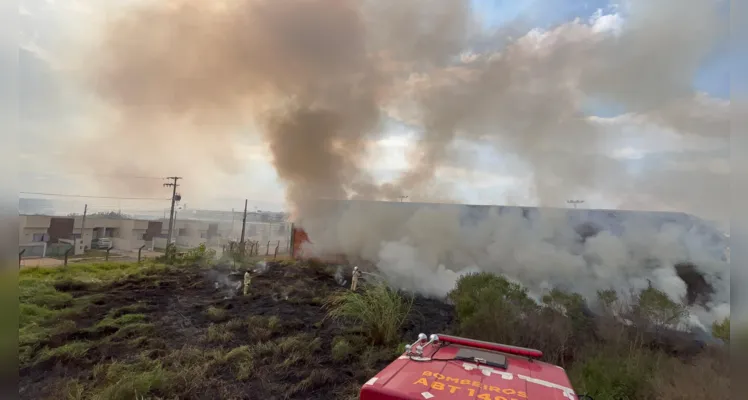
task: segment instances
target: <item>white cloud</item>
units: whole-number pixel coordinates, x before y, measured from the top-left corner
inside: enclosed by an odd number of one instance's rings
[[[598,9],[591,17],[589,21],[590,25],[592,25],[592,30],[597,33],[602,33],[609,32],[615,34],[620,34],[623,28],[624,21],[620,14],[615,13],[613,14],[603,14],[602,9]]]

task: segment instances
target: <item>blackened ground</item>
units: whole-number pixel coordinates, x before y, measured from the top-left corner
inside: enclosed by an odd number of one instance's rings
[[[714,288],[708,283],[703,274],[699,272],[695,265],[691,263],[680,263],[675,265],[676,273],[686,285],[687,291],[687,301],[688,305],[698,304],[703,306],[711,300],[711,297],[714,293]]]
[[[102,289],[91,289],[84,284],[65,282],[55,288],[77,297],[98,296],[83,312],[70,317],[76,328],[40,341],[30,357],[34,361],[20,367],[19,395],[24,399],[66,398],[89,398],[96,394],[103,398],[131,398],[135,395],[160,398],[201,399],[317,399],[356,398],[358,387],[398,355],[396,346],[382,347],[370,346],[354,326],[346,326],[327,318],[323,305],[330,295],[345,289],[337,284],[331,271],[322,266],[269,264],[265,273],[253,274],[250,295],[242,296],[240,286],[244,271],[222,266],[209,270],[194,268],[170,269],[160,273],[122,281]],[[452,307],[434,299],[414,298],[413,311],[403,327],[401,343],[411,343],[419,333],[448,332],[453,318]],[[87,347],[80,353],[58,350],[68,348],[71,342]],[[137,322],[123,322],[129,314]],[[43,352],[52,349],[52,356],[42,356]],[[105,319],[116,323],[103,323]]]

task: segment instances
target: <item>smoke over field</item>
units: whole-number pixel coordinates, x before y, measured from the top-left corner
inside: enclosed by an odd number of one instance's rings
[[[140,149],[141,167],[148,170],[159,164],[177,165],[194,178],[218,172],[236,173],[239,163],[230,143],[251,137],[266,143],[279,179],[285,184],[287,201],[319,246],[376,261],[381,270],[401,285],[435,294],[447,291],[459,273],[479,269],[505,273],[538,291],[557,284],[593,297],[595,290],[612,287],[622,291],[645,287],[650,281],[674,297],[686,296],[686,288],[673,266],[682,259],[694,261],[715,289],[710,314],[722,313],[730,294],[726,265],[710,256],[698,234],[682,235],[678,228],[631,222],[622,236],[599,233],[583,242],[562,215],[545,211],[531,227],[522,222],[522,216],[489,214],[466,229],[456,211],[444,209],[371,209],[325,221],[312,200],[319,198],[394,199],[407,194],[413,201],[449,197],[452,193],[438,189],[437,170],[444,165],[467,164],[470,160],[454,148],[458,141],[477,144],[519,159],[531,170],[532,192],[539,205],[559,204],[582,191],[613,192],[620,204],[646,207],[648,201],[715,217],[727,210],[726,181],[692,170],[651,170],[633,178],[624,164],[599,152],[608,141],[600,125],[583,111],[591,98],[618,105],[628,112],[620,118],[644,122],[674,132],[684,140],[711,140],[728,147],[728,102],[711,99],[693,89],[694,76],[714,47],[728,33],[718,0],[630,0],[610,14],[597,13],[588,21],[575,20],[546,29],[523,29],[520,20],[494,32],[481,29],[468,0],[414,1],[390,0],[229,0],[218,3],[192,0],[138,2],[107,22],[85,69],[86,83],[117,115],[103,145],[91,143],[106,166],[116,170],[132,170],[131,150]],[[365,163],[371,144],[383,135],[383,123],[387,118],[407,123],[419,132],[407,169],[390,182],[379,182]],[[152,148],[143,151],[141,144],[147,139]],[[165,153],[178,142],[179,151]]]
[[[616,212],[579,210],[535,209],[508,208],[402,203],[355,202],[349,203],[329,202],[320,214],[300,221],[312,242],[304,251],[319,255],[341,253],[375,263],[378,269],[390,282],[402,288],[443,297],[462,274],[481,271],[500,273],[526,286],[537,300],[549,289],[558,288],[579,293],[591,300],[595,300],[598,290],[615,289],[623,299],[651,285],[675,299],[690,305],[693,324],[706,326],[729,315],[729,264],[722,258],[725,242],[718,234],[685,214]]]

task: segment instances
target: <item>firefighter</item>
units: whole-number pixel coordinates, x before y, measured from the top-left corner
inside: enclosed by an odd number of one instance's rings
[[[355,266],[352,273],[352,278],[351,289],[352,291],[356,291],[357,286],[359,278],[361,277],[362,273],[358,268],[359,267]]]
[[[243,288],[243,293],[246,297],[249,293],[249,289],[251,282],[251,276],[249,272],[250,271],[246,271],[244,275]]]

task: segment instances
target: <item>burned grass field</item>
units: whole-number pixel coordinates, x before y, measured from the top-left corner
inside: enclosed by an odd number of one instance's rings
[[[463,276],[448,297],[449,303],[396,292],[384,285],[365,284],[356,292],[349,291],[344,268],[311,262],[246,263],[255,269],[249,294],[244,297],[241,286],[245,268],[207,263],[201,254],[198,261],[180,260],[176,265],[121,263],[72,265],[66,268],[23,269],[20,275],[19,396],[23,399],[356,399],[360,386],[400,354],[418,333],[446,333],[543,350],[544,360],[565,368],[575,389],[599,399],[697,399],[730,398],[730,370],[727,346],[699,340],[693,334],[668,328],[688,318],[685,305],[650,287],[630,299],[617,299],[614,292],[600,292],[595,313],[580,295],[552,289],[539,303],[530,299],[525,288],[498,275],[483,273]],[[713,327],[713,336],[729,343],[729,319]]]
[[[236,271],[229,266],[210,267],[121,264],[76,265],[63,269],[32,269],[22,271],[20,280],[21,300],[19,340],[19,397],[31,399],[132,399],[136,398],[191,399],[346,399],[355,398],[361,385],[400,353],[405,342],[412,341],[419,331],[446,331],[452,322],[451,308],[439,302],[416,298],[404,304],[408,315],[392,337],[373,342],[360,325],[346,318],[329,318],[326,305],[347,290],[334,279],[334,271],[327,266],[290,263],[268,263],[267,269],[253,277],[249,296],[243,296],[239,287],[243,270]]]

